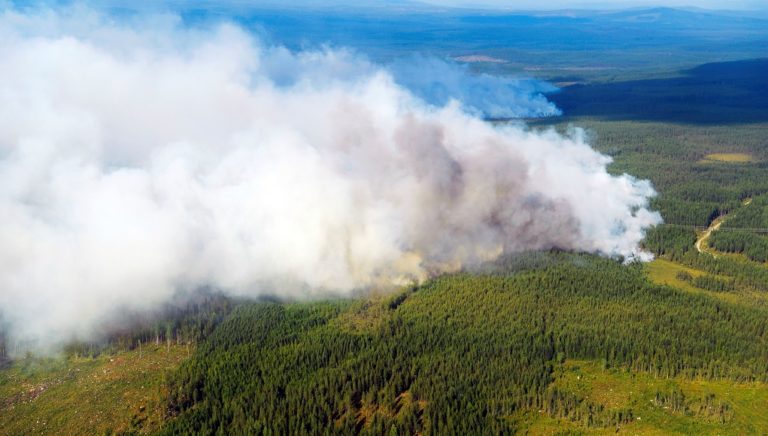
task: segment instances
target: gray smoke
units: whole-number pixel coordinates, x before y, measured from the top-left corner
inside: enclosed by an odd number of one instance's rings
[[[431,104],[441,106],[448,104],[454,100],[467,112],[473,115],[491,118],[524,118],[560,115],[561,111],[551,102],[542,93],[555,92],[557,88],[548,83],[530,79],[504,77],[471,72],[467,64],[461,64],[432,57],[414,56],[394,61],[391,67],[396,83],[406,87],[418,97]]]
[[[391,73],[341,50],[292,53],[280,47],[267,47],[239,28],[226,24],[209,30],[185,28],[174,17],[155,17],[132,25],[118,24],[87,10],[25,14],[7,10],[0,17],[0,306],[15,339],[50,344],[76,337],[86,338],[118,308],[143,311],[167,301],[178,289],[211,286],[233,294],[255,296],[267,293],[293,298],[341,294],[368,287],[397,285],[516,252],[554,247],[647,259],[638,246],[645,228],[661,220],[646,207],[654,191],[648,182],[605,172],[610,159],[592,150],[580,134],[535,133],[518,126],[495,127],[466,112],[456,100],[443,106],[428,104],[397,84]]]

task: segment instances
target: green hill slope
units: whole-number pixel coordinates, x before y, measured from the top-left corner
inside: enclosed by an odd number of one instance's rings
[[[170,420],[165,433],[227,431],[272,434],[372,433],[429,434],[509,433],[525,429],[546,432],[549,424],[581,431],[649,430],[741,433],[768,429],[766,418],[752,412],[767,400],[755,391],[768,377],[768,335],[765,310],[649,283],[640,265],[628,266],[591,256],[562,254],[536,254],[515,259],[498,270],[442,277],[390,298],[360,301],[246,305],[233,312],[180,368],[170,380]],[[643,383],[643,395],[616,399],[594,394],[599,385],[576,386],[563,376],[574,369],[573,358],[586,362],[587,376],[609,385],[613,377],[624,390]]]
[[[58,359],[25,358],[0,371],[0,435],[45,434],[73,435],[78,434],[149,433],[156,431],[163,425],[166,413],[165,374],[175,368],[188,356],[189,350],[185,345],[150,345],[134,350],[103,354],[97,357]]]

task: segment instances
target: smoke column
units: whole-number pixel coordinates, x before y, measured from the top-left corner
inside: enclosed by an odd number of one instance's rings
[[[211,286],[236,295],[272,294],[288,298],[339,295],[374,286],[392,286],[522,251],[555,247],[636,258],[648,258],[638,247],[645,228],[660,221],[659,215],[646,209],[653,190],[649,182],[605,172],[610,159],[592,150],[580,134],[535,133],[518,126],[494,127],[475,116],[454,99],[443,105],[428,104],[397,83],[390,72],[343,50],[297,52],[265,45],[241,29],[227,24],[207,29],[191,29],[169,16],[146,17],[127,25],[87,10],[71,9],[64,12],[4,12],[0,17],[0,308],[14,338],[50,345],[75,337],[86,338],[118,309],[147,310],[169,299],[177,290]]]

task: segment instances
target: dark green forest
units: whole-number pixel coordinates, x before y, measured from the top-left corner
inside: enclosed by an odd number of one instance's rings
[[[710,241],[710,245],[719,251],[733,253],[742,253],[751,260],[758,262],[768,262],[768,239],[754,234],[747,231],[738,231],[732,232],[716,231],[713,235]]]
[[[171,378],[169,407],[175,417],[165,431],[169,434],[196,432],[211,434],[225,429],[239,433],[288,434],[368,434],[397,433],[468,434],[484,428],[490,433],[513,433],[518,424],[514,418],[521,410],[540,409],[554,416],[587,423],[587,427],[615,426],[633,420],[632,410],[610,411],[552,388],[553,368],[565,359],[598,359],[604,366],[650,373],[658,377],[683,377],[741,381],[768,380],[768,333],[765,309],[728,304],[649,283],[640,264],[625,266],[608,259],[565,253],[526,254],[483,274],[458,274],[439,278],[381,301],[349,301],[306,304],[254,304],[238,307]]]

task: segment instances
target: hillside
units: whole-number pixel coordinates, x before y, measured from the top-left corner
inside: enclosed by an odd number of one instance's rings
[[[762,409],[768,406],[768,333],[765,328],[768,304],[745,291],[722,293],[692,287],[676,280],[677,264],[626,265],[594,256],[552,252],[516,256],[480,271],[441,277],[394,294],[355,299],[304,303],[240,303],[190,354],[187,346],[145,344],[141,350],[106,352],[94,358],[73,356],[66,360],[21,359],[0,373],[0,396],[4,397],[1,434],[108,432],[214,433],[223,429],[238,433],[447,434],[483,430],[494,433],[550,434],[565,430],[590,433],[749,434],[768,428]],[[652,284],[651,280],[663,282],[668,276],[678,288]],[[705,273],[688,268],[692,276]]]
[[[553,253],[519,257],[491,272],[443,277],[386,299],[302,304],[258,304],[239,307],[170,379],[170,408],[174,417],[163,431],[167,434],[200,432],[204,434],[222,429],[242,433],[421,433],[438,434],[475,432],[507,433],[526,428],[544,430],[554,424],[591,431],[681,431],[741,433],[768,427],[756,410],[768,400],[761,387],[768,378],[767,334],[764,322],[768,309],[729,303],[716,298],[650,284],[641,265],[629,266],[590,256]],[[614,395],[602,392],[611,386],[618,390]],[[635,387],[642,392],[624,395]],[[571,380],[574,373],[586,381]],[[676,400],[673,410],[666,406]]]
[[[0,371],[0,434],[9,435],[32,434],[117,434],[147,433],[158,430],[164,423],[166,398],[164,385],[166,373],[175,369],[190,353],[189,347],[179,345],[156,345],[152,344],[132,351],[104,354],[94,358],[73,356],[68,359],[39,359],[31,357],[19,360],[9,367]]]

